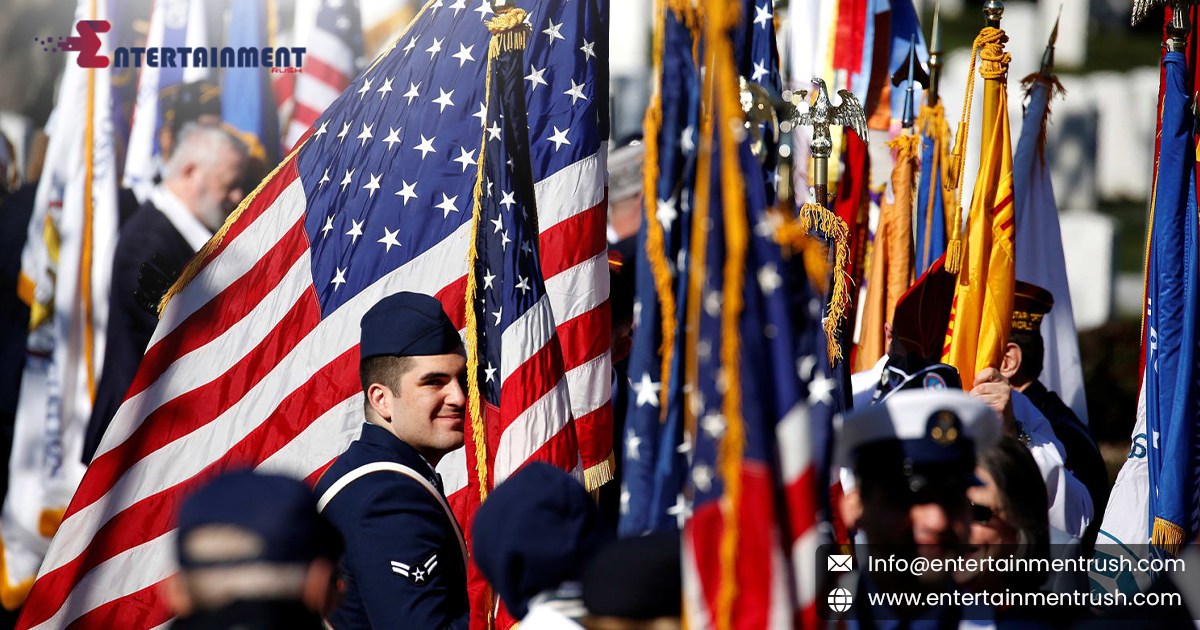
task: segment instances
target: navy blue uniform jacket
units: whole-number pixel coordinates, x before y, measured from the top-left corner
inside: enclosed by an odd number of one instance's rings
[[[105,353],[91,418],[88,425],[83,452],[83,462],[91,461],[107,428],[118,410],[133,380],[158,321],[157,317],[138,306],[134,296],[137,289],[141,263],[150,261],[155,254],[162,256],[170,267],[181,270],[196,252],[166,216],[148,201],[138,208],[121,227],[114,257]]]
[[[433,495],[418,482],[402,474],[387,470],[369,473],[345,486],[325,507],[323,512],[342,534],[346,545],[343,567],[343,604],[328,618],[334,630],[355,630],[404,628],[416,630],[467,629],[469,614],[465,569],[456,526]],[[430,465],[411,447],[383,428],[369,423],[363,425],[361,436],[328,469],[317,483],[315,494],[320,498],[340,478],[361,466],[375,462],[395,462],[416,470],[441,492],[441,482]]]

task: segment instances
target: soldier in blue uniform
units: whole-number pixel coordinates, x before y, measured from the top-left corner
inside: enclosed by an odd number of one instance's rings
[[[347,545],[343,565],[344,602],[327,620],[334,630],[467,628],[469,612],[466,579],[467,552],[462,533],[447,503],[435,467],[442,456],[463,445],[466,405],[466,361],[461,338],[435,297],[405,291],[381,299],[361,320],[360,377],[364,392],[366,422],[359,437],[326,471],[316,486],[319,507],[343,535]]]
[[[837,585],[853,595],[853,606],[847,611],[839,611],[827,602],[834,613],[842,612],[851,627],[895,629],[927,629],[956,627],[964,619],[977,619],[988,611],[967,611],[951,606],[893,608],[867,605],[869,593],[937,593],[955,590],[950,574],[931,571],[919,577],[899,572],[864,572],[868,555],[892,555],[903,558],[951,558],[961,556],[968,544],[972,512],[965,490],[980,482],[974,473],[978,455],[995,443],[1001,433],[1000,421],[991,407],[959,390],[900,390],[880,403],[848,416],[838,431],[838,456],[843,464],[852,467],[858,484],[842,500],[841,513],[846,524],[863,532],[870,547],[858,547],[855,562],[856,573]]]

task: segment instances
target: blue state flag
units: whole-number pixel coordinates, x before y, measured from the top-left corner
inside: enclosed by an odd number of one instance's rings
[[[1188,70],[1183,53],[1167,52],[1163,61],[1165,77],[1163,92],[1159,165],[1151,212],[1151,244],[1147,274],[1146,393],[1150,494],[1151,542],[1154,547],[1174,556],[1197,532],[1197,483],[1200,478],[1195,459],[1200,397],[1198,386],[1197,318],[1200,296],[1197,207],[1195,174],[1194,117],[1188,87]]]

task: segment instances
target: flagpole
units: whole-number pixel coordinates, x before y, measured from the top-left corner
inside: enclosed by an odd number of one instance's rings
[[[943,66],[942,55],[942,37],[940,23],[940,2],[935,7],[931,32],[929,55],[930,83],[926,100],[929,106],[934,106],[938,102],[941,70]]]

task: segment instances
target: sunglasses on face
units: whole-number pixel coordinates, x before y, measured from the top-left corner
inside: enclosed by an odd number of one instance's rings
[[[971,509],[972,521],[976,523],[983,524],[989,523],[995,517],[995,511],[990,507],[973,503],[971,503]]]

